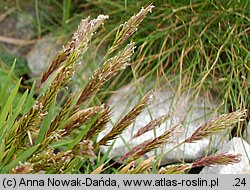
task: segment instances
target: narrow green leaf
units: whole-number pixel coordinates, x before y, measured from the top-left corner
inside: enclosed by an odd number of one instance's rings
[[[74,141],[70,139],[64,140],[66,139],[60,139],[62,140],[52,142],[52,144],[48,146],[51,148],[55,148],[53,149],[63,147],[65,146],[65,147],[69,144],[73,142]]]
[[[26,101],[26,102],[22,111],[22,114],[28,113],[27,112],[32,106],[34,102],[34,98],[33,98],[35,91],[36,86],[36,82],[34,82],[31,89]]]
[[[7,94],[9,86],[10,86],[11,80],[14,70],[16,62],[16,60],[15,60],[10,70],[6,79],[5,79],[3,87],[0,93],[0,107],[4,105],[6,101],[6,99],[8,96]]]
[[[2,141],[0,141],[1,142],[0,147],[0,163],[2,161],[4,150],[5,152],[5,143],[3,139]]]
[[[0,143],[1,141],[1,140],[6,138],[9,134],[10,131],[15,129],[13,128],[18,125],[13,125],[16,120],[18,116],[21,112],[26,99],[28,94],[28,90],[26,90],[24,94],[23,94],[16,107],[14,110],[12,115],[10,115],[9,120],[8,118],[7,122],[4,127],[3,132],[0,138]]]
[[[54,112],[55,108],[53,104],[52,106],[50,106],[48,113],[48,114],[43,121],[40,127],[39,134],[36,140],[35,144],[41,143],[44,138],[44,137],[48,130],[50,126],[51,121],[53,120]]]
[[[91,126],[90,125],[86,126],[85,124],[85,126],[77,136],[68,146],[68,147],[65,149],[70,150],[81,141],[84,136],[87,132]]]
[[[14,88],[11,92],[5,105],[3,108],[3,109],[0,116],[0,134],[2,134],[3,126],[8,115],[10,110],[11,110],[12,106],[12,104],[15,98],[17,93],[22,79],[20,79]]]

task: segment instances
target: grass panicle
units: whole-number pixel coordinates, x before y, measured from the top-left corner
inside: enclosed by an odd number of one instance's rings
[[[194,168],[207,166],[208,167],[218,165],[225,165],[232,164],[240,162],[240,156],[239,154],[235,155],[226,153],[219,153],[221,154],[210,155],[194,161],[193,163],[189,163],[174,165],[170,165],[164,168],[160,168],[162,169],[158,172],[161,174],[182,174],[191,169]]]
[[[98,143],[98,146],[103,145],[107,145],[108,141],[115,139],[118,135],[122,134],[123,131],[130,125],[134,122],[136,118],[149,104],[152,100],[152,92],[148,92],[136,106],[125,116],[119,121],[116,123],[115,123],[110,132],[103,137]]]
[[[33,171],[43,171],[49,169],[55,172],[67,172],[72,171],[79,159],[74,156],[81,156],[94,157],[93,146],[93,142],[87,139],[80,141],[78,144],[74,145],[72,150],[55,153],[53,149],[49,148],[50,144],[55,141],[59,141],[75,129],[81,126],[99,112],[102,117],[97,119],[92,128],[87,135],[93,132],[89,138],[96,137],[104,128],[110,118],[110,111],[108,108],[104,109],[104,106],[96,106],[80,110],[80,105],[84,102],[91,96],[95,95],[105,83],[119,72],[125,69],[128,65],[135,48],[134,43],[130,43],[122,50],[118,54],[104,62],[103,66],[97,70],[78,97],[77,99],[75,94],[70,96],[59,112],[54,118],[40,144],[37,145],[38,149],[29,161],[33,164]],[[43,119],[48,113],[49,107],[55,102],[58,94],[64,87],[68,85],[77,68],[80,63],[80,59],[88,47],[88,45],[94,33],[97,29],[108,17],[100,14],[96,19],[90,20],[90,17],[82,20],[72,38],[59,54],[55,58],[42,76],[39,86],[40,87],[55,72],[55,75],[51,83],[42,95],[40,95],[33,106],[26,115],[22,117],[16,131],[21,133],[20,136],[16,135],[14,141],[7,141],[12,142],[11,147],[13,147],[17,142],[22,141],[16,149],[23,146],[25,144],[26,138],[29,138],[32,146],[34,141],[35,133],[38,133],[40,124]],[[47,159],[43,158],[45,153],[48,157]],[[21,172],[21,167],[20,170],[15,170]],[[16,151],[13,149],[12,153]]]
[[[226,165],[240,162],[240,154],[235,155],[233,154],[219,153],[221,154],[210,155],[197,160],[196,161],[192,163],[192,168],[204,166],[222,165]]]
[[[146,153],[152,150],[161,146],[167,142],[172,141],[173,137],[174,137],[176,132],[180,126],[181,125],[177,125],[169,129],[163,134],[156,138],[147,140],[140,144],[134,147],[127,153],[119,159],[119,161],[123,161],[123,160],[127,159],[130,161],[136,160],[137,159],[142,156]]]
[[[111,116],[112,116],[111,111],[109,107],[105,107],[103,111],[102,111],[97,119],[88,131],[85,137],[86,139],[95,140],[96,137],[104,130],[105,130],[105,128],[107,124],[110,120]]]
[[[70,96],[64,104],[63,107],[64,108],[59,111],[59,112],[54,118],[51,123],[49,127],[49,129],[46,134],[46,136],[48,136],[59,127],[64,123],[62,122],[65,122],[67,118],[70,114],[73,106],[71,105],[74,105],[74,102],[76,98],[76,94],[74,94]]]
[[[234,124],[240,121],[243,121],[243,119],[245,115],[247,110],[242,110],[244,111],[239,110],[234,112],[226,114],[223,114],[214,119],[211,120],[204,124],[196,130],[195,131],[192,135],[192,136],[185,140],[184,143],[191,143],[202,139],[226,130],[232,128]]]
[[[33,170],[33,164],[27,162],[20,164],[20,165],[13,169],[12,170],[10,173],[13,174],[28,174],[32,172]]]
[[[94,158],[96,156],[93,150],[94,150],[93,143],[91,140],[83,140],[79,143],[78,143],[76,147],[74,147],[74,151],[78,152],[75,154],[78,155],[82,157]]]
[[[115,39],[111,47],[108,51],[107,55],[111,54],[112,53],[116,50],[130,37],[138,30],[138,27],[145,18],[148,13],[151,12],[154,7],[152,4],[145,8],[141,8],[140,12],[133,16],[126,22],[120,26],[120,28],[117,32]]]
[[[86,86],[85,87],[82,91],[78,99],[76,104],[76,108],[86,101],[90,96],[94,96],[103,86],[108,80],[115,76],[118,72],[124,70],[128,65],[129,67],[129,62],[134,52],[135,47],[134,43],[130,43],[121,51],[115,56],[109,59],[103,64],[102,68],[98,69],[90,79]]]
[[[134,138],[138,137],[147,132],[154,129],[158,126],[159,126],[171,117],[171,115],[170,114],[166,114],[154,120],[149,123],[144,127],[139,130],[134,134],[132,138]]]
[[[100,105],[102,106],[96,106],[84,109],[77,112],[69,118],[65,127],[64,128],[64,135],[66,135],[70,133],[74,128],[77,128],[81,126],[88,120],[92,117],[100,112],[104,109],[104,105]]]
[[[30,162],[33,163],[33,170],[32,172],[36,173],[38,172],[43,173],[50,170],[51,171],[53,171],[53,173],[61,173],[67,166],[71,161],[74,156],[74,152],[73,154],[72,150],[66,151],[61,151],[57,153],[52,149],[46,149],[47,150],[43,151],[42,152],[37,154],[30,159]]]
[[[94,33],[97,29],[99,26],[103,24],[104,20],[108,19],[108,15],[99,15],[96,19],[90,20],[90,17],[88,17],[80,22],[80,23],[77,30],[74,34],[72,38],[64,48],[58,54],[54,59],[51,64],[45,72],[43,73],[39,86],[45,82],[53,72],[59,68],[63,63],[77,48],[81,50],[83,53],[87,50],[89,41],[90,41]]]
[[[192,168],[192,165],[190,164],[180,164],[176,165],[172,164],[174,165],[170,165],[164,168],[161,168],[159,172],[159,174],[184,174],[185,172],[186,171]]]

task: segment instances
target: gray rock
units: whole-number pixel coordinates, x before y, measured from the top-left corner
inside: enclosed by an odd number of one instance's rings
[[[45,36],[35,44],[31,50],[26,57],[31,74],[34,77],[40,77],[40,76],[43,72],[53,60],[54,58],[63,47],[64,44],[67,44],[57,37],[47,36]],[[74,77],[73,84],[77,84],[72,87],[77,88],[81,87],[84,82],[90,77],[97,66],[97,64],[101,59],[104,54],[104,50],[99,50],[97,55],[95,54],[96,46],[90,46],[86,53],[84,55],[81,61],[81,65],[79,66],[77,70],[76,77]]]
[[[0,26],[1,30],[0,31],[0,35],[11,38],[18,39],[25,41],[28,41],[32,39],[36,34],[36,32],[33,26],[34,26],[34,17],[31,16],[33,15],[28,14],[23,11],[19,12],[14,9],[13,14],[8,15],[8,16],[1,21],[0,22]],[[22,57],[27,54],[27,53],[31,48],[31,44],[23,46],[10,43],[4,43],[0,42],[0,48],[6,51],[8,51],[8,53],[14,54]],[[32,12],[33,9],[29,11]]]
[[[27,56],[27,60],[29,68],[33,77],[39,77],[44,70],[52,61],[55,56],[57,55],[58,51],[62,49],[63,45],[63,44],[58,38],[48,37],[44,37],[36,43],[28,54]]]
[[[218,153],[222,153],[241,154],[241,161],[238,163],[233,164],[229,165],[224,165],[208,167],[204,167],[202,171],[201,170],[201,174],[250,174],[250,146],[246,141],[241,138],[236,138],[236,137],[232,139],[226,144],[224,146],[222,149],[218,150]]]
[[[178,124],[182,124],[180,135],[174,139],[174,143],[168,143],[161,148],[157,148],[157,152],[153,151],[150,152],[145,155],[146,158],[153,156],[155,154],[162,155],[162,164],[172,163],[183,160],[190,161],[200,158],[217,148],[225,138],[222,138],[222,134],[217,135],[209,139],[202,140],[195,143],[185,144],[178,146],[177,145],[188,137],[202,124],[208,120],[211,116],[216,114],[215,111],[218,105],[215,98],[207,96],[204,94],[199,96],[195,102],[191,91],[182,93],[178,95],[174,89],[168,86],[154,92],[154,98],[152,104],[136,119],[135,123],[128,127],[122,135],[118,138],[117,138],[111,151],[111,156],[116,160],[126,153],[131,148],[149,139],[162,134],[169,128]],[[136,86],[126,86],[113,94],[109,99],[108,103],[113,110],[112,124],[114,123],[127,113],[133,106],[137,104],[140,98],[139,94],[136,89]],[[130,138],[142,127],[143,127],[153,119],[157,118],[169,112],[173,113],[173,117],[154,131],[150,131],[134,139]],[[111,128],[113,125],[109,124],[106,130],[98,136],[98,140],[102,138]],[[107,151],[108,147],[103,147],[103,151]],[[150,85],[146,85],[150,90]]]

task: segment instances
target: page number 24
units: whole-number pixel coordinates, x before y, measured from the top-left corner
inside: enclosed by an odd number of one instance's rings
[[[235,184],[232,186],[246,186],[246,182],[245,178],[240,179],[242,178],[235,178]]]

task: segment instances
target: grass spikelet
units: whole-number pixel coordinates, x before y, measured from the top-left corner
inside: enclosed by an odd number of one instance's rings
[[[141,173],[139,174],[148,173],[150,172],[150,169],[152,165],[155,161],[155,157],[152,157],[148,159],[143,161],[143,162],[134,168],[127,172],[127,174],[136,174]]]
[[[13,169],[10,173],[13,174],[28,174],[32,172],[33,168],[33,164],[26,162],[22,164]]]
[[[190,164],[180,164],[178,165],[171,165],[164,168],[161,168],[160,172],[159,170],[159,174],[184,174],[186,170],[188,170],[192,168],[192,165]]]
[[[152,142],[153,139],[148,139],[150,140],[147,140],[140,144],[134,147],[128,152],[120,158],[118,162],[121,162],[125,160],[126,159],[130,158],[131,161],[132,159],[132,161],[137,159],[138,157],[139,156],[134,156],[136,155],[141,152],[142,152],[143,149],[151,142]],[[136,158],[131,159],[133,156]]]
[[[37,153],[30,158],[29,160],[32,164],[33,162],[33,170],[34,172],[39,171],[44,171],[46,167],[49,167],[49,161],[52,156],[53,156],[53,152],[54,150],[50,148],[48,149],[47,149],[39,153]]]
[[[93,151],[94,147],[93,149],[93,142],[90,140],[82,140],[82,141],[78,143],[79,144],[74,147],[74,152],[75,150],[76,155],[78,155],[82,157],[85,156],[83,157],[93,158],[95,157],[95,153]]]
[[[125,69],[129,64],[130,59],[134,52],[135,47],[134,43],[130,43],[121,51],[115,56],[107,60],[104,64],[102,68],[98,69],[97,70],[93,76],[92,76],[87,84],[81,93],[77,101],[76,106],[76,107],[83,103],[84,102],[91,96],[95,95],[103,86],[106,82],[114,76],[120,71]]]
[[[72,115],[67,121],[66,123],[67,123],[65,127],[64,128],[64,135],[66,135],[71,132],[74,128],[78,128],[79,127],[89,119],[93,116],[100,112],[105,107],[102,105],[100,106],[95,106],[81,110]]]
[[[192,168],[204,166],[221,165],[226,165],[240,162],[240,156],[242,155],[237,154],[237,155],[222,153],[220,154],[212,155],[199,159],[192,163]]]
[[[46,134],[46,136],[49,136],[51,133],[52,132],[56,130],[64,121],[65,123],[65,121],[69,115],[70,111],[71,113],[73,103],[74,103],[76,96],[76,94],[74,94],[70,96],[64,104],[63,107],[60,111],[55,117],[52,121],[50,125],[49,129]]]
[[[112,45],[107,54],[110,54],[119,48],[124,42],[125,41],[138,30],[138,27],[145,18],[148,13],[151,12],[154,7],[153,5],[150,5],[145,8],[141,8],[141,10],[135,15],[131,17],[128,21],[121,25],[121,27],[118,31],[116,35],[116,37]]]
[[[131,161],[131,162],[124,166],[118,173],[120,174],[124,174],[128,173],[128,172],[130,169],[135,163],[135,161]]]
[[[175,165],[170,165],[164,168],[161,168],[160,172],[159,170],[159,174],[184,174],[186,171],[191,169],[192,168],[202,167],[206,166],[221,165],[226,165],[240,162],[240,155],[238,154],[236,155],[224,153],[219,154],[213,155],[212,155],[204,157],[195,161],[192,163],[181,164]]]
[[[239,110],[228,114],[223,114],[214,119],[209,121],[197,129],[192,135],[192,136],[185,140],[184,143],[191,143],[195,141],[200,140],[214,134],[218,133],[227,129],[232,128],[234,123],[244,120],[242,118],[245,116],[246,112],[246,110],[240,111],[242,110]]]
[[[98,146],[101,145],[106,145],[108,141],[109,141],[116,138],[119,135],[131,124],[135,121],[136,117],[146,108],[151,101],[152,99],[152,92],[150,92],[146,94],[142,99],[130,112],[114,125],[110,132],[105,136],[98,142]]]
[[[100,115],[88,131],[85,137],[85,139],[87,139],[94,140],[97,136],[99,134],[104,130],[108,122],[109,122],[112,115],[110,110],[109,107],[105,107],[104,109],[105,110],[101,112]]]
[[[13,147],[14,149],[17,148],[21,147],[25,142],[25,140],[28,136],[27,132],[30,130],[33,131],[35,130],[36,125],[38,125],[41,119],[41,117],[43,117],[46,112],[44,112],[43,105],[41,102],[35,101],[34,105],[33,106],[29,111],[29,112],[24,115],[19,121],[17,127],[13,130],[9,136],[7,141],[6,142],[6,148],[8,148]]]
[[[50,133],[47,137],[43,139],[42,143],[41,143],[39,148],[39,152],[44,151],[48,146],[48,145],[54,141],[57,141],[61,139],[65,134],[65,130],[63,129],[56,129],[56,130]]]
[[[70,162],[74,156],[74,152],[73,154],[72,150],[66,151],[61,151],[57,153],[54,152],[54,150],[49,148],[41,152],[34,155],[29,161],[33,163],[33,169],[35,173],[44,171],[49,170],[53,171],[53,173],[62,173],[62,172],[67,166]]]
[[[62,64],[70,55],[76,48],[80,47],[79,50],[80,48],[83,54],[87,49],[88,45],[88,44],[97,28],[102,24],[103,24],[104,20],[108,18],[108,16],[106,15],[99,15],[96,19],[90,20],[90,17],[88,17],[80,22],[80,23],[77,30],[74,34],[72,38],[64,48],[58,54],[54,59],[51,64],[48,68],[46,72],[43,73],[39,86],[44,83],[55,70],[59,68]]]
[[[169,141],[170,141],[171,138],[173,138],[176,131],[180,126],[181,125],[176,125],[178,126],[175,126],[166,131],[165,133],[160,136],[153,139],[150,139],[138,145],[133,148],[127,153],[118,160],[121,161],[122,161],[126,159],[129,159],[129,161],[135,160],[137,159],[146,153],[155,148],[157,148],[164,144],[165,143]]]
[[[135,138],[140,136],[148,131],[149,131],[157,127],[158,126],[159,126],[171,117],[171,115],[170,114],[166,114],[154,120],[149,123],[144,127],[137,131],[135,135],[134,134],[132,138]]]

